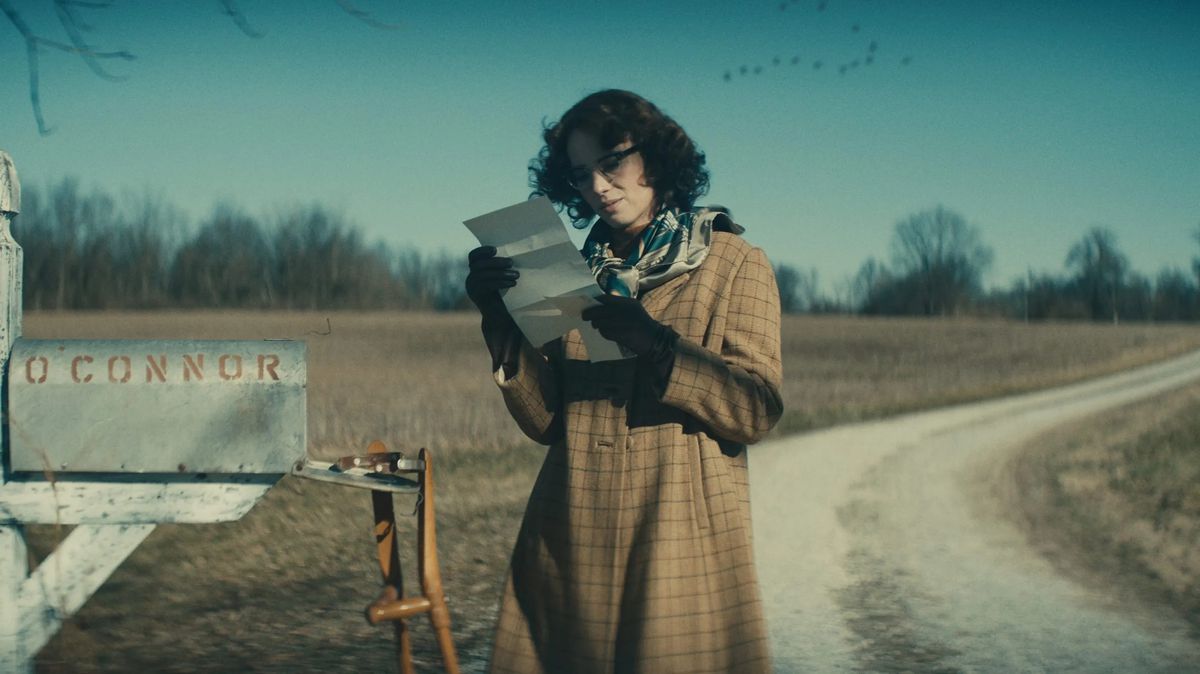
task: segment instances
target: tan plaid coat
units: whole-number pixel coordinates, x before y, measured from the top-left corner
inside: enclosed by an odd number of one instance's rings
[[[734,234],[715,232],[709,256],[698,268],[647,292],[640,300],[649,314],[681,334],[666,390],[656,390],[649,366],[634,360],[590,363],[577,330],[537,351],[525,342],[513,377],[497,376],[506,404],[522,430],[537,442],[550,446],[525,513],[506,582],[491,664],[493,672],[649,673],[760,672],[771,669],[753,555],[745,446],[763,437],[781,415],[780,305],[774,274],[764,254]]]

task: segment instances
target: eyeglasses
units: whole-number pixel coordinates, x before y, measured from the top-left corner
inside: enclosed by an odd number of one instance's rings
[[[591,168],[577,167],[571,168],[568,178],[568,182],[572,188],[579,190],[585,186],[590,186],[593,173],[599,171],[606,181],[611,181],[620,170],[625,159],[639,150],[637,144],[626,149],[608,154],[598,159]]]

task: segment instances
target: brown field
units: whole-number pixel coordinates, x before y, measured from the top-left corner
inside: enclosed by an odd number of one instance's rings
[[[417,313],[161,313],[135,314],[89,313],[26,315],[25,335],[38,338],[296,338],[308,342],[309,447],[312,454],[327,457],[356,452],[377,436],[404,452],[428,446],[437,460],[440,551],[457,643],[466,671],[477,671],[486,657],[499,586],[526,497],[542,453],[515,429],[492,383],[474,315]],[[39,656],[39,669],[52,671],[386,671],[391,667],[390,630],[367,627],[361,609],[378,593],[378,573],[373,559],[369,498],[359,491],[286,477],[245,519],[232,524],[160,526]],[[1197,327],[1069,324],[1022,324],[998,321],[787,317],[784,326],[785,403],[789,410],[777,432],[782,433],[1055,385],[1160,359],[1200,347]],[[419,662],[436,662],[428,624],[417,620],[414,637]],[[43,554],[64,532],[53,527],[31,527],[31,548]]]
[[[1063,427],[1037,439],[1009,464],[1015,488],[1008,504],[1033,544],[1062,570],[1104,593],[1121,593],[1114,598],[1127,605],[1172,606],[1181,612],[1200,637],[1200,447],[1200,385],[1194,384],[1127,407]]]

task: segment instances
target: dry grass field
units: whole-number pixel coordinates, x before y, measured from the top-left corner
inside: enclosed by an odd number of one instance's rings
[[[1009,464],[1017,497],[1009,499],[1009,511],[1016,514],[1033,544],[1065,572],[1106,593],[1119,592],[1118,601],[1173,606],[1187,618],[1200,638],[1200,385],[1194,384],[1110,413],[1069,425],[1037,439]]]
[[[491,380],[476,317],[468,314],[351,313],[127,313],[27,314],[24,333],[30,338],[295,338],[308,342],[309,452],[325,457],[358,452],[376,436],[403,452],[430,447],[438,470],[439,546],[457,643],[466,671],[478,671],[487,654],[500,583],[525,500],[541,458],[541,450],[521,436],[509,418]],[[377,594],[379,583],[373,556],[369,499],[367,493],[288,477],[239,523],[160,526],[38,657],[42,671],[386,671],[393,666],[389,630],[367,627],[361,609]],[[1168,357],[1200,346],[1200,328],[1181,326],[1022,324],[998,321],[787,317],[784,326],[785,404],[789,410],[777,432],[782,433],[1055,385]],[[437,661],[427,623],[415,622],[416,651],[420,662]],[[31,529],[31,549],[43,554],[65,532],[52,526]]]

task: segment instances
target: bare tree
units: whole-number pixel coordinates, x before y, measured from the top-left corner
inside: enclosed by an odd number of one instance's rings
[[[1109,229],[1097,226],[1090,229],[1083,238],[1072,246],[1066,259],[1066,267],[1075,271],[1074,284],[1088,305],[1092,319],[1096,320],[1111,316],[1113,323],[1119,322],[1118,298],[1128,269],[1128,260],[1118,249],[1115,234]]]
[[[820,294],[819,274],[815,268],[802,269],[785,264],[775,266],[775,274],[780,294],[781,308],[784,313],[799,313],[821,311],[828,311],[831,302]]]
[[[368,248],[363,242],[360,232],[340,214],[318,205],[294,208],[279,217],[273,229],[272,247],[275,255],[275,284],[283,295],[278,302],[287,308],[354,308],[395,304],[395,284],[392,278],[386,248]]]
[[[177,251],[171,266],[169,282],[171,294],[180,303],[206,307],[235,307],[258,308],[271,307],[273,299],[270,274],[273,258],[273,253],[258,221],[229,205],[218,205],[208,219],[201,223],[195,236]]]
[[[1200,282],[1200,256],[1196,256],[1192,262],[1193,268],[1193,272],[1196,277],[1198,285]],[[1200,227],[1199,225],[1193,235],[1199,245],[1200,243]]]
[[[159,196],[146,193],[129,199],[122,216],[122,225],[115,237],[114,252],[117,263],[110,285],[123,306],[139,308],[156,308],[168,304],[168,273],[173,252],[178,246],[178,239],[184,228],[185,216]]]
[[[1157,321],[1179,321],[1200,319],[1200,290],[1195,282],[1181,269],[1164,268],[1160,272],[1155,284],[1153,299],[1152,318]]]
[[[954,314],[961,310],[969,299],[980,290],[982,275],[994,259],[992,249],[982,242],[977,228],[969,224],[963,216],[940,205],[935,208],[914,214],[896,224],[892,242],[892,259],[897,275],[904,279],[925,315],[941,315]]]
[[[780,296],[780,304],[782,313],[795,313],[799,311],[800,302],[798,289],[800,274],[794,267],[785,264],[775,265],[774,273]]]
[[[879,282],[887,276],[887,270],[873,255],[863,262],[850,282],[850,304],[857,311],[865,311],[867,305]]]
[[[42,49],[50,49],[78,56],[99,77],[112,81],[124,79],[109,72],[101,62],[116,60],[131,61],[136,56],[127,50],[107,50],[98,48],[84,40],[84,34],[93,28],[81,13],[106,9],[113,5],[113,0],[52,0],[59,25],[66,40],[53,39],[35,32],[10,0],[0,0],[0,11],[25,43],[31,107],[40,133],[47,136],[52,130],[46,125],[40,99],[40,54]],[[253,27],[234,0],[220,0],[222,11],[245,35],[254,38],[262,37],[263,33]],[[348,0],[335,0],[336,4],[347,14],[373,28],[394,29],[400,25],[378,21],[370,13],[360,9]]]

